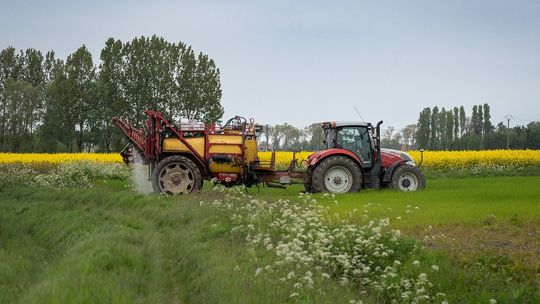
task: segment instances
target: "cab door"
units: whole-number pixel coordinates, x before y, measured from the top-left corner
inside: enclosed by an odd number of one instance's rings
[[[355,153],[360,159],[364,168],[368,168],[372,167],[373,157],[370,134],[367,127],[354,127],[343,127],[338,129],[336,141],[337,147],[349,150]]]

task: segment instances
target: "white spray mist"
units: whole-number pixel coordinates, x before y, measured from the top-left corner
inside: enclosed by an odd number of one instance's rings
[[[132,178],[135,190],[139,192],[144,194],[148,194],[153,192],[152,184],[148,179],[149,173],[148,171],[150,166],[143,164],[142,156],[138,153],[140,152],[133,148]]]

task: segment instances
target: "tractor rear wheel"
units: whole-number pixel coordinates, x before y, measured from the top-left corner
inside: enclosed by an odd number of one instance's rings
[[[200,171],[196,164],[188,158],[179,155],[167,157],[159,162],[153,172],[152,177],[152,182],[153,188],[156,193],[169,194],[167,195],[188,194],[200,190],[202,186],[202,179]]]
[[[402,165],[397,167],[393,173],[391,182],[390,186],[394,189],[407,192],[408,191],[416,191],[425,188],[425,180],[424,176],[420,170],[416,166],[408,165]]]
[[[338,156],[330,156],[319,163],[312,172],[310,187],[312,192],[319,192],[342,193],[358,191],[362,187],[363,177],[360,167],[352,160],[344,156],[336,155]]]

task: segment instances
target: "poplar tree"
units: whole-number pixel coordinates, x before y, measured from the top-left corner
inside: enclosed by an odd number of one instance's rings
[[[6,138],[6,128],[9,121],[8,103],[7,101],[5,89],[5,84],[8,79],[17,79],[18,73],[18,62],[16,53],[14,47],[9,47],[0,51],[0,150],[5,150]]]
[[[453,123],[454,119],[453,117],[453,113],[451,110],[447,110],[449,111],[446,111],[446,118],[445,116],[446,124],[445,145],[445,149],[450,149],[450,146],[453,140]]]
[[[430,147],[430,132],[431,128],[430,127],[431,109],[428,107],[423,109],[420,113],[417,125],[416,135],[415,133],[417,143],[419,148],[426,148]]]
[[[467,123],[466,115],[465,111],[464,106],[460,106],[459,111],[459,117],[460,133],[460,137],[461,137],[465,134],[466,130],[466,121]]]
[[[482,135],[484,119],[483,121],[483,112],[482,107],[481,105],[477,107],[477,123],[475,127],[475,134],[477,134]]]
[[[113,116],[129,117],[130,109],[129,103],[127,103],[121,88],[123,73],[123,59],[122,54],[123,42],[110,37],[105,43],[105,47],[101,50],[100,57],[101,61],[95,89],[95,93],[98,105],[92,114],[96,122],[95,127],[98,128],[96,138],[97,143],[107,152],[120,148],[119,141],[123,136],[111,122]]]
[[[471,129],[474,134],[477,134],[478,126],[479,122],[478,115],[478,109],[477,105],[474,105],[472,109],[471,124]]]
[[[486,134],[490,134],[493,130],[493,126],[491,122],[490,108],[488,104],[486,102],[483,106],[483,114],[484,118],[483,125],[483,133]]]
[[[458,107],[454,107],[453,110],[453,137],[454,141],[458,138],[459,134],[459,111]]]
[[[96,106],[95,100],[92,95],[92,87],[95,80],[95,67],[93,63],[92,56],[84,44],[66,59],[66,67],[67,79],[72,89],[71,93],[71,104],[72,110],[66,112],[72,115],[72,120],[75,124],[75,128],[77,150],[82,153],[85,143],[85,133],[88,131],[89,121],[91,117],[90,113]]]
[[[431,112],[431,118],[430,129],[431,133],[430,140],[430,149],[435,150],[438,148],[438,142],[439,144],[438,137],[438,126],[439,110],[437,106],[434,106]]]

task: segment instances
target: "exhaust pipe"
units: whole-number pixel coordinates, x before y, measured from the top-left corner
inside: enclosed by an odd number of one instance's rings
[[[378,189],[382,188],[381,187],[382,176],[381,163],[381,157],[382,159],[381,150],[381,136],[380,125],[384,122],[381,120],[376,124],[375,131],[375,145],[376,159],[373,168],[371,178],[372,176],[372,182],[373,188]]]

